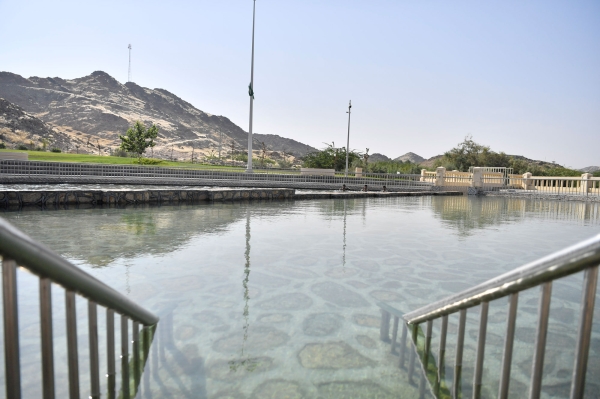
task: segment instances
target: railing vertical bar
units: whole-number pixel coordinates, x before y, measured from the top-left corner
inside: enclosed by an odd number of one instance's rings
[[[394,321],[392,334],[391,353],[396,353],[397,340],[397,336],[399,323],[399,316],[394,316]]]
[[[77,345],[77,325],[75,301],[75,292],[66,289],[65,294],[65,298],[67,339],[69,386],[69,399],[80,399],[79,388],[78,350]]]
[[[107,318],[106,322],[107,330],[107,389],[107,397],[110,399],[114,399],[116,395],[116,385],[115,362],[115,350],[114,327],[114,311],[111,309],[107,309],[106,314]]]
[[[432,326],[433,322],[432,320],[428,320],[426,326],[426,338],[424,347],[423,362],[425,372],[427,372],[428,368],[428,364],[431,344],[432,332]]]
[[[53,340],[52,317],[51,282],[49,278],[39,278],[40,300],[40,315],[41,337],[42,367],[42,390],[44,399],[52,399],[55,397],[54,378]]]
[[[128,353],[129,349],[128,324],[128,320],[127,316],[121,314],[121,363],[122,385],[122,399],[130,399],[129,372],[129,361],[128,359],[129,355]]]
[[[501,369],[501,374],[498,398],[501,399],[507,399],[508,397],[510,378],[513,348],[518,302],[518,293],[512,293],[509,298],[509,307],[507,317],[507,329]]]
[[[461,386],[462,368],[462,364],[464,341],[466,318],[467,313],[466,309],[461,309],[459,312],[459,322],[457,340],[456,354],[454,371],[453,392],[453,398],[458,399],[460,396]]]
[[[88,320],[89,342],[90,377],[90,386],[91,390],[90,399],[100,399],[99,366],[98,336],[97,315],[97,306],[95,302],[88,300]]]
[[[403,325],[402,329],[402,333],[400,343],[399,365],[400,369],[404,367],[406,350],[407,326],[406,324],[403,320],[402,325]]]
[[[435,394],[439,396],[439,391],[441,384],[441,382],[444,378],[445,358],[446,343],[448,320],[448,315],[444,315],[441,319],[440,340],[438,355],[437,370],[437,379],[435,389]]]
[[[150,365],[148,361],[150,350],[150,338],[151,334],[150,327],[145,326],[142,330],[143,348],[143,361],[144,367],[142,371],[144,380],[143,387],[143,392],[148,398],[151,395],[150,390]]]
[[[548,324],[552,286],[552,282],[547,282],[541,285],[541,293],[538,317],[538,324],[534,348],[534,352],[529,399],[536,399],[540,397],[543,372],[545,350]]]
[[[140,350],[139,327],[139,323],[134,320],[132,330],[132,342],[133,358],[134,372],[135,390],[137,391],[140,381],[141,374],[140,373]]]
[[[411,328],[412,328],[412,333],[411,331],[412,337],[411,336],[412,342],[410,346],[412,350],[410,351],[409,366],[408,382],[412,384],[412,377],[414,372],[416,352],[418,335],[418,324],[413,324]]]
[[[575,354],[575,359],[570,396],[571,399],[580,399],[584,398],[585,381],[589,351],[593,318],[599,266],[596,266],[585,270],[580,317],[580,324],[579,328]]]
[[[17,279],[16,275],[17,269],[16,261],[9,259],[3,259],[2,264],[3,288],[4,337],[5,363],[6,392],[7,398],[21,398],[20,366],[18,319],[17,284]]]
[[[474,373],[473,388],[473,399],[479,399],[481,396],[482,376],[485,350],[485,345],[487,329],[487,325],[489,302],[482,302],[481,305],[480,322],[477,346],[476,360]]]

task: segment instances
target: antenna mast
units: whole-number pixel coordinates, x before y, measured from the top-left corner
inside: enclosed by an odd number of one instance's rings
[[[129,60],[128,77],[128,82],[131,82],[131,52],[132,48],[131,44],[128,45],[129,53]]]

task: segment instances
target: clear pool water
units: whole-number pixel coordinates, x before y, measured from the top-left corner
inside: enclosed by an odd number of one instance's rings
[[[215,204],[6,212],[2,215],[22,230],[161,317],[138,398],[415,398],[418,387],[408,384],[405,370],[398,369],[398,357],[390,353],[390,345],[379,340],[379,300],[405,312],[459,291],[600,232],[600,205],[580,202],[557,202],[502,198],[446,197],[417,197]],[[544,380],[544,398],[568,398],[582,277],[574,276],[554,283]],[[23,271],[19,273],[20,324],[24,398],[41,397],[37,278]],[[539,289],[533,288],[520,297],[511,387],[514,397],[524,397],[528,386]],[[490,305],[483,397],[496,397],[507,302],[501,298]],[[64,306],[64,291],[53,288],[56,386],[58,398],[67,397]],[[469,310],[465,343],[463,393],[470,394],[478,324],[478,309]],[[78,298],[81,397],[89,395],[87,352],[87,309],[85,301]],[[600,350],[600,324],[595,322],[588,371],[587,398],[599,396]],[[454,315],[449,325],[446,379],[451,384],[457,321]],[[104,311],[100,311],[101,370],[106,370]],[[438,324],[434,325],[433,349],[436,353]]]

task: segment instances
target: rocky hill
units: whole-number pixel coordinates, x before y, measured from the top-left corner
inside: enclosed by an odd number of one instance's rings
[[[378,153],[374,153],[369,156],[369,162],[386,162],[391,161],[391,159],[385,155]]]
[[[414,153],[410,152],[407,153],[394,159],[396,161],[400,161],[404,162],[409,161],[413,163],[419,164],[426,160],[422,157]]]
[[[280,152],[284,152],[288,155],[292,155],[296,157],[302,157],[311,152],[317,151],[317,149],[292,139],[285,138],[277,135],[267,134],[253,134],[254,145],[264,143],[269,150]]]
[[[584,173],[593,173],[599,171],[600,171],[600,166],[590,166],[580,169],[579,170]]]
[[[236,148],[245,148],[247,144],[247,133],[225,117],[210,114],[199,110],[189,103],[164,89],[151,89],[142,87],[132,82],[121,84],[105,72],[97,71],[85,77],[69,80],[58,78],[46,78],[32,77],[28,79],[9,72],[0,72],[0,96],[22,108],[26,112],[44,122],[53,130],[75,141],[89,143],[81,151],[96,152],[99,146],[106,153],[120,145],[119,134],[123,134],[136,120],[141,120],[148,125],[154,123],[160,127],[157,147],[154,148],[154,156],[169,157],[173,147],[176,158],[189,159],[193,144],[197,152],[206,153],[219,147],[220,140],[225,148],[233,141]],[[259,144],[255,142],[253,147],[258,150]]]
[[[0,141],[9,148],[15,148],[19,146],[25,146],[30,149],[40,148],[41,149],[62,148],[70,144],[71,140],[67,135],[55,130],[38,118],[27,113],[20,107],[0,97]]]

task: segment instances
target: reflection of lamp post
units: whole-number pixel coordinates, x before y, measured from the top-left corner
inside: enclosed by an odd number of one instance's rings
[[[255,20],[255,6],[256,0],[254,0],[253,11],[253,18],[252,41],[251,69],[251,80],[249,85],[250,107],[249,125],[248,142],[248,156],[246,173],[253,173],[252,166],[252,146],[253,142],[252,137],[253,111],[253,105],[254,95],[253,86],[254,64],[254,42]]]
[[[343,228],[343,265],[341,266],[345,267],[346,259],[346,219],[347,215],[346,206],[347,199],[345,197],[344,199],[344,209]]]
[[[350,100],[347,113],[348,113],[348,132],[347,139],[346,156],[346,160],[345,177],[349,176],[348,175],[349,159],[349,143],[350,127],[351,107],[351,100]]]

